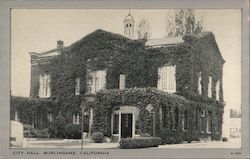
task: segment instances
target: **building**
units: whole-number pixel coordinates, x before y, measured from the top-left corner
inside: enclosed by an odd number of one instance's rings
[[[70,124],[79,125],[83,119],[85,131],[91,132],[100,132],[109,137],[115,142],[122,138],[143,136],[147,133],[162,137],[165,143],[199,140],[203,138],[210,138],[214,140],[219,140],[222,132],[222,119],[224,107],[223,100],[223,68],[224,60],[221,55],[212,32],[206,32],[196,35],[186,35],[182,37],[177,37],[161,39],[141,40],[135,39],[134,31],[135,21],[130,12],[124,19],[124,36],[99,29],[91,33],[66,48],[61,40],[57,42],[57,48],[43,53],[30,52],[31,60],[31,78],[30,99],[22,99],[18,97],[12,97],[12,118],[17,118],[22,122],[33,125],[39,129],[49,127],[60,113],[65,119],[64,124]],[[22,107],[18,106],[20,102],[27,103]]]

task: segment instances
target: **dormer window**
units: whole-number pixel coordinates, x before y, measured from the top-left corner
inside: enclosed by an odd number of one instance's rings
[[[163,91],[172,93],[176,92],[176,66],[169,65],[165,65],[159,68],[158,69],[158,76],[159,76],[157,88],[160,90],[164,90]]]
[[[50,79],[51,81],[50,75],[46,74],[43,74],[39,76],[39,97],[42,98],[49,98],[51,96],[50,85]]]
[[[89,92],[93,94],[94,94],[102,89],[105,89],[106,85],[106,70],[97,70],[99,71],[94,71],[90,73],[91,78],[89,82],[89,86],[90,88]]]

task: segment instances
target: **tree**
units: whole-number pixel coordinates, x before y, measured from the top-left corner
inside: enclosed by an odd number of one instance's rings
[[[167,33],[167,37],[180,36],[188,34],[194,34],[201,33],[203,30],[202,20],[197,20],[193,9],[182,9],[175,12],[174,16],[170,17],[167,18],[167,25],[166,29]]]
[[[138,36],[138,39],[144,39],[146,40],[150,38],[149,25],[149,23],[147,19],[144,18],[140,20],[138,26],[137,32]]]

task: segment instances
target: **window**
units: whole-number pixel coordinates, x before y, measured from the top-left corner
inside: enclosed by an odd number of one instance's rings
[[[179,111],[178,107],[176,108],[175,108],[174,112],[173,125],[173,129],[176,130],[178,129],[179,115]]]
[[[210,75],[209,77],[208,90],[208,97],[212,97],[212,77]]]
[[[164,91],[168,92],[173,93],[176,91],[176,82],[175,73],[176,67],[174,66],[166,65],[164,66],[159,68],[158,71],[158,76],[159,76],[157,88]]]
[[[216,84],[216,100],[219,100],[220,88],[220,81],[218,80]]]
[[[113,117],[113,134],[119,134],[119,114],[114,114]]]
[[[42,74],[44,75],[40,75],[39,78],[39,97],[42,98],[46,98],[50,97],[51,94],[50,89],[50,75],[46,74]]]
[[[198,92],[201,96],[202,92],[202,80],[201,71],[198,76]]]
[[[187,111],[184,111],[182,122],[182,130],[185,131],[187,130],[187,119],[188,121],[187,116]]]
[[[220,125],[219,113],[216,112],[215,116],[216,120],[216,122],[214,128],[216,133],[219,133],[219,127],[220,129],[219,125]]]
[[[125,75],[124,74],[120,74],[119,79],[119,89],[125,89]]]
[[[201,116],[200,129],[202,133],[204,133],[206,128],[205,117],[205,110],[201,110]]]
[[[20,121],[18,114],[17,110],[16,112],[15,110],[15,121],[19,121],[18,122]]]
[[[207,123],[207,133],[211,133],[212,129],[212,112],[210,111],[208,112]]]
[[[106,70],[98,70],[100,71],[95,71],[90,73],[91,77],[91,80],[89,84],[90,84],[90,93],[94,94],[100,90],[105,88],[106,84]]]
[[[76,81],[75,86],[75,95],[80,95],[80,78],[76,78],[76,79],[75,83]]]
[[[53,121],[53,117],[52,113],[48,113],[47,116],[47,118],[48,122],[52,122]]]
[[[73,124],[77,124],[76,125],[80,124],[79,114],[73,114]]]

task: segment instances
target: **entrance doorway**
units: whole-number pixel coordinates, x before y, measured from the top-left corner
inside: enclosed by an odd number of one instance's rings
[[[122,139],[120,138],[133,138],[137,136],[139,136],[140,135],[136,133],[139,131],[136,131],[136,121],[138,120],[139,114],[139,110],[137,107],[133,106],[128,106],[124,105],[122,106],[117,106],[113,108],[112,112],[111,121],[111,125],[112,141],[114,142],[118,142]]]
[[[131,139],[132,135],[132,129],[133,123],[132,125],[133,119],[133,114],[129,113],[125,114],[121,114],[121,138],[125,138],[130,137]]]

